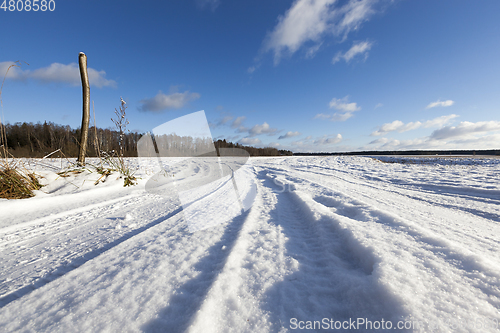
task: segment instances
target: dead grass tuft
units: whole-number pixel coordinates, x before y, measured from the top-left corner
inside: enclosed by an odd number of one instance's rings
[[[33,191],[35,190],[39,190],[42,186],[38,180],[37,176],[33,173],[26,170],[20,171],[21,168],[8,163],[2,163],[0,166],[0,198],[11,199],[20,199],[29,198],[34,196]]]

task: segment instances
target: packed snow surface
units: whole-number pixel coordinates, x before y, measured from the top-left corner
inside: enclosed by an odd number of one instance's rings
[[[237,181],[240,194],[255,185],[255,194],[239,200],[250,208],[243,211],[236,200],[230,206],[224,199],[232,183],[227,179],[219,179],[219,185],[201,187],[188,205],[182,205],[178,197],[147,192],[147,181],[156,173],[154,163],[128,159],[131,166],[140,167],[136,175],[140,178],[138,186],[123,188],[123,180],[112,174],[104,183],[94,184],[101,175],[88,172],[62,177],[56,173],[65,166],[61,160],[27,161],[47,185],[33,198],[21,200],[0,200],[0,332],[292,332],[296,331],[499,332],[500,304],[500,160],[486,158],[286,157],[282,158],[250,158],[251,168]],[[193,165],[179,170],[178,179],[202,180],[211,171]],[[190,229],[189,220],[196,216],[208,224]],[[220,220],[221,211],[232,213],[230,220]]]

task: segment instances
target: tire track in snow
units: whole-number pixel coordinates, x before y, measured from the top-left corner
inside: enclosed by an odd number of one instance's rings
[[[187,331],[192,332],[226,332],[231,330],[241,332],[270,332],[269,314],[261,309],[259,301],[267,288],[285,275],[283,269],[283,242],[279,240],[282,236],[279,231],[279,226],[269,223],[269,211],[273,208],[277,198],[259,184],[261,180],[257,178],[257,195],[224,266],[214,281],[192,323]],[[271,269],[266,265],[269,261],[275,263]],[[207,321],[212,322],[211,326],[205,325]]]
[[[61,218],[78,213],[120,202],[140,197],[144,195],[144,189],[135,189],[131,190],[123,189],[118,190],[112,188],[98,188],[92,189],[92,195],[89,195],[88,190],[80,192],[51,196],[30,198],[30,205],[26,205],[26,201],[9,201],[3,203],[5,210],[10,213],[0,218],[0,234],[4,233],[13,232],[20,228],[23,228],[49,221],[55,218]]]
[[[182,292],[176,291],[168,301],[168,305],[157,311],[156,317],[141,326],[141,330],[145,332],[179,332],[191,330],[190,326],[201,311],[205,300],[210,299],[209,293],[213,288],[223,269],[227,266],[238,247],[240,237],[242,230],[248,223],[248,217],[251,211],[247,211],[229,221],[204,229],[199,230],[192,234],[200,238],[217,230],[221,237],[215,242],[202,242],[200,246],[210,245],[205,251],[206,255],[201,257],[191,268],[199,273],[193,278],[187,280],[176,288]],[[214,188],[210,189],[202,196],[196,196],[195,201],[185,202],[184,207],[188,207],[192,204],[200,205],[199,209],[212,207],[225,198],[218,197],[226,192],[220,191],[225,185],[232,184],[232,179],[221,178],[218,185]]]
[[[5,328],[9,331],[30,327],[38,331],[67,331],[78,332],[101,331],[142,331],[181,332],[189,323],[191,315],[196,312],[215,276],[224,263],[227,253],[221,246],[229,246],[245,216],[243,215],[228,223],[194,233],[188,232],[187,225],[180,214],[174,214],[164,222],[160,221],[155,225],[125,242],[119,244],[64,276],[3,308],[0,317],[0,329]],[[57,316],[61,313],[69,314],[60,321],[54,323],[45,321],[44,317]],[[11,322],[9,314],[23,311],[23,321]],[[151,216],[151,212],[145,212],[152,207],[146,207],[144,216]],[[37,304],[26,308],[26,304]]]
[[[144,220],[139,227],[131,230],[113,234],[101,239],[91,231],[88,238],[80,241],[80,246],[71,243],[71,237],[65,243],[59,239],[52,239],[54,244],[62,244],[67,246],[59,246],[56,253],[44,256],[42,248],[46,248],[51,238],[63,233],[67,236],[73,232],[79,235],[83,233],[77,230],[99,225],[94,231],[98,229],[102,232],[102,222],[107,220],[101,217],[105,210],[108,216],[117,211],[121,211],[125,206],[122,206],[106,210],[106,206],[83,220],[79,216],[73,219],[79,224],[67,230],[59,231],[59,228],[53,227],[55,233],[46,235],[41,232],[41,239],[37,239],[38,243],[24,247],[26,251],[19,251],[19,248],[12,249],[13,253],[7,254],[5,248],[1,255],[12,256],[11,260],[3,259],[2,266],[5,276],[0,287],[0,308],[17,299],[57,279],[123,242],[176,215],[182,211],[182,207],[167,209],[168,213],[161,213],[153,216],[154,220],[150,221]],[[150,207],[144,206],[135,209],[137,214],[144,210],[148,211]],[[21,260],[18,264],[11,264],[12,260]],[[37,255],[43,256],[35,259],[30,258]],[[100,215],[101,219],[93,220]],[[165,212],[165,206],[161,210]],[[90,245],[85,244],[92,241]],[[24,260],[23,256],[29,258]],[[140,203],[136,200],[135,204]],[[77,247],[77,251],[73,250]]]
[[[394,197],[387,197],[387,194],[362,192],[366,187],[351,181],[337,178],[333,181],[323,177],[321,183],[312,179],[303,173],[299,175],[289,170],[281,170],[275,169],[274,172],[289,181],[299,183],[303,186],[314,186],[320,194],[315,197],[317,204],[327,208],[351,229],[366,238],[372,238],[371,242],[381,247],[389,246],[383,253],[396,253],[408,262],[412,262],[410,270],[427,277],[410,286],[400,286],[407,293],[412,289],[431,296],[425,298],[421,303],[409,300],[416,307],[420,307],[428,299],[442,299],[442,304],[432,306],[446,309],[455,303],[459,306],[444,312],[444,315],[455,312],[464,316],[475,310],[479,316],[494,318],[500,306],[500,275],[495,262],[485,258],[440,235],[405,218],[405,212],[411,212],[415,217],[415,209],[421,209],[418,205],[405,206],[404,202]],[[386,266],[391,266],[395,277],[400,273],[401,265],[386,262]],[[465,295],[463,300],[456,299],[456,294]],[[433,218],[421,214],[421,220]],[[402,260],[396,257],[391,259],[396,262]],[[481,307],[474,306],[475,303],[482,303]],[[350,183],[347,187],[341,183]],[[374,231],[381,227],[383,231]],[[456,232],[463,232],[459,227]],[[435,312],[428,317],[436,316]],[[429,282],[433,280],[431,289]],[[477,243],[482,239],[475,239]],[[471,293],[471,289],[478,291]],[[424,321],[428,318],[419,318]]]
[[[464,272],[464,275],[470,278],[468,282],[482,293],[491,305],[500,309],[500,272],[494,269],[492,263],[468,251],[463,249],[443,238],[433,234],[424,229],[416,227],[410,223],[406,222],[399,217],[372,208],[364,203],[354,200],[345,198],[338,200],[340,194],[336,193],[332,193],[328,196],[318,196],[313,198],[316,202],[333,210],[334,214],[338,214],[350,219],[365,222],[369,221],[384,225],[386,232],[405,235],[413,242],[417,243],[419,248],[430,253],[425,256],[421,254],[421,257],[429,257],[425,260],[429,261],[435,258],[440,258],[448,265]],[[495,296],[492,298],[487,296]]]
[[[332,169],[332,167],[320,165],[316,165],[301,161],[297,161],[298,166],[294,165],[293,170],[311,174],[316,174],[326,179],[334,177],[345,182],[349,182],[354,185],[359,186],[359,183],[347,180],[355,175],[366,186],[378,190],[383,189],[388,192],[400,195],[404,193],[410,199],[415,199],[429,203],[434,205],[438,204],[445,208],[452,208],[466,212],[490,220],[500,221],[500,212],[497,208],[500,201],[500,191],[490,189],[464,188],[453,186],[447,186],[430,184],[425,184],[402,182],[398,179],[384,179],[377,176],[370,176],[371,169],[362,168],[358,166],[352,167],[350,165],[348,170],[341,168]],[[490,209],[497,210],[498,213],[486,213],[471,207],[463,207],[463,203],[469,202],[471,200],[484,204]],[[271,170],[281,172],[287,168],[286,164],[281,169],[273,165],[267,167]],[[425,197],[419,196],[416,194],[424,194],[431,197],[430,199]],[[442,199],[446,196],[445,203],[437,201],[436,199]],[[462,199],[462,203],[456,204],[457,199]],[[354,173],[352,168],[357,171]]]
[[[182,284],[176,286],[176,292],[168,300],[169,305],[163,308],[158,310],[155,318],[142,325],[141,330],[144,332],[183,332],[187,330],[193,321],[210,291],[227,262],[230,255],[234,252],[234,248],[242,228],[245,224],[248,218],[248,211],[219,227],[221,231],[220,237],[216,242],[212,242],[206,250],[204,254],[191,268],[199,273],[196,276],[186,281]],[[208,233],[207,230],[199,230],[192,235],[201,235]]]
[[[146,199],[151,201],[152,197],[134,198],[127,197],[122,200],[109,200],[96,208],[93,204],[87,206],[88,211],[81,211],[82,208],[77,209],[78,214],[74,215],[65,214],[57,214],[51,222],[49,218],[42,218],[45,222],[41,225],[35,224],[22,231],[16,229],[15,234],[4,234],[0,237],[2,241],[0,254],[1,262],[0,266],[7,277],[0,282],[0,297],[24,286],[35,282],[46,275],[50,275],[52,270],[58,271],[58,267],[68,265],[76,258],[87,252],[97,249],[127,233],[127,229],[115,229],[115,218],[116,214],[123,216],[128,211],[127,207],[141,205]],[[70,209],[70,213],[76,211]],[[105,207],[106,203],[111,205]]]
[[[346,198],[358,206],[361,201],[363,205],[371,208],[375,215],[387,212],[392,212],[391,218],[395,219],[409,228],[414,228],[423,235],[428,238],[434,238],[434,243],[444,242],[444,238],[440,235],[447,226],[446,232],[452,233],[455,236],[472,238],[475,243],[484,244],[482,249],[475,249],[483,255],[484,248],[496,249],[500,244],[499,241],[492,238],[463,232],[464,225],[453,223],[449,223],[456,228],[450,228],[445,224],[435,222],[436,216],[427,212],[430,209],[437,209],[435,203],[431,202],[422,203],[414,202],[408,207],[405,202],[407,198],[412,199],[412,198],[398,192],[384,188],[379,188],[372,184],[368,184],[351,179],[346,179],[330,173],[328,177],[321,175],[322,182],[311,178],[309,174],[305,172],[300,172],[289,178],[296,183],[298,179],[311,184],[318,188],[324,189],[329,192],[339,193],[342,198]],[[420,222],[426,222],[426,225],[422,226],[410,221],[405,215],[416,210],[420,212]],[[450,219],[449,215],[458,213],[449,210],[451,207],[444,207],[449,209],[440,208],[435,211],[440,213],[439,219]],[[491,223],[491,221],[487,220],[482,217],[470,216],[469,220],[477,223],[478,219],[483,223]],[[275,172],[286,178],[290,171],[285,169],[274,169]],[[455,250],[466,255],[472,254],[466,251],[464,253],[459,245],[449,245],[453,246]],[[483,269],[489,266],[489,261],[483,265]],[[385,210],[378,209],[383,206]],[[492,254],[494,258],[497,254]]]
[[[500,191],[496,190],[487,190],[471,188],[462,188],[454,186],[433,185],[413,183],[404,183],[397,180],[387,180],[377,177],[363,176],[363,185],[370,187],[376,190],[381,190],[381,184],[383,184],[384,190],[391,193],[400,195],[404,193],[408,198],[422,201],[434,205],[439,205],[445,208],[452,208],[459,210],[490,220],[500,222],[500,213],[484,212],[478,209],[471,207],[464,207],[463,203],[472,200],[484,204],[488,207],[495,208],[500,204]],[[297,168],[294,170],[310,173],[314,173],[326,177],[333,177],[346,181],[345,177],[340,177],[331,173],[322,172],[309,168]],[[343,173],[345,176],[352,177],[347,170],[334,170],[337,172]],[[441,202],[435,199],[442,199],[447,196],[445,202]],[[328,170],[326,167],[314,166],[312,167]],[[459,204],[456,203],[457,199],[463,199]],[[369,184],[374,180],[376,184]],[[418,196],[424,194],[429,197]],[[395,186],[397,190],[393,189]]]
[[[352,210],[358,214],[364,213],[373,216],[383,216],[381,220],[394,227],[407,229],[413,236],[417,235],[422,239],[427,240],[431,245],[440,244],[440,246],[448,246],[448,252],[457,251],[465,256],[469,256],[469,262],[482,261],[476,256],[474,257],[470,251],[462,251],[461,247],[446,241],[443,237],[428,229],[417,225],[406,218],[401,216],[403,212],[406,212],[418,209],[422,210],[424,207],[412,205],[411,209],[403,204],[401,200],[396,199],[390,200],[384,199],[388,195],[392,195],[396,197],[406,196],[411,199],[422,200],[429,204],[427,207],[441,203],[416,197],[409,197],[405,194],[384,188],[379,188],[372,184],[361,183],[350,180],[342,179],[334,174],[329,176],[336,178],[336,183],[348,182],[352,185],[348,194],[338,190],[338,185],[336,191],[332,190],[332,186],[329,187],[308,178],[309,177],[302,178],[329,192],[333,193],[333,196],[343,198],[350,202],[347,206],[350,206]],[[381,206],[387,208],[387,202],[391,202],[392,206],[399,205],[398,209],[392,209],[393,214],[386,214],[385,211],[375,208]],[[480,243],[485,243],[484,237],[476,237],[472,235],[466,235],[469,237],[474,237],[474,241]],[[485,264],[474,267],[476,269],[487,269],[490,264],[487,259]],[[488,243],[483,245],[493,247],[500,245],[500,242],[493,240],[496,244]],[[374,195],[366,191],[373,190],[386,193]],[[333,199],[330,204],[337,207],[340,202],[338,200]],[[459,229],[454,232],[464,235],[459,225],[455,226]],[[340,214],[352,218],[348,213],[346,214]],[[346,204],[341,209],[346,211]],[[427,219],[429,218],[422,215],[423,218]],[[479,219],[485,219],[481,215]],[[328,183],[335,183],[330,180]],[[451,260],[456,260],[456,258],[451,258]],[[444,206],[449,209],[452,207]],[[371,201],[370,204],[365,203]]]
[[[286,332],[290,326],[290,319],[294,317],[300,320],[313,320],[326,318],[345,319],[379,311],[380,317],[400,317],[403,313],[397,300],[385,290],[371,274],[375,260],[370,251],[358,243],[347,231],[340,228],[330,219],[315,215],[296,193],[280,192],[281,187],[275,184],[264,170],[257,174],[261,183],[258,187],[259,194],[226,265],[215,282],[189,331],[194,332],[227,332],[231,331],[246,332]],[[208,320],[216,325],[209,327],[203,326]]]
[[[45,234],[53,235],[66,231],[73,228],[78,228],[87,223],[92,223],[94,219],[117,211],[127,207],[127,206],[140,204],[145,201],[151,200],[143,195],[142,198],[138,195],[124,197],[105,201],[98,204],[92,204],[72,209],[66,211],[27,222],[6,227],[0,229],[0,251],[3,251],[13,246],[31,242],[33,239]]]
[[[314,199],[321,205],[329,209],[333,209],[333,213],[350,220],[351,228],[356,229],[352,224],[367,223],[375,223],[382,226],[384,237],[373,236],[373,230],[365,236],[373,238],[372,242],[378,245],[383,253],[392,253],[397,256],[387,256],[385,266],[392,266],[386,278],[392,277],[401,281],[406,281],[402,276],[408,275],[413,279],[409,284],[400,286],[400,292],[407,295],[413,293],[424,296],[406,299],[415,308],[424,307],[428,300],[439,300],[438,304],[428,304],[432,308],[443,310],[443,312],[434,310],[430,317],[415,318],[423,323],[428,319],[432,322],[451,320],[457,316],[464,316],[475,310],[477,318],[494,318],[500,308],[500,301],[499,276],[497,271],[484,263],[479,256],[472,254],[467,254],[462,250],[451,244],[447,240],[433,236],[429,236],[426,232],[407,225],[400,218],[376,210],[370,211],[367,206],[359,202],[354,205],[347,203],[331,205],[323,195]],[[440,316],[446,316],[450,313],[455,314],[452,318],[444,319]],[[416,312],[424,312],[422,308]]]
[[[270,309],[280,305],[272,303],[278,293],[282,295],[281,303],[283,316],[280,320],[281,325],[280,330],[287,331],[292,317],[302,321],[313,320],[321,321],[325,318],[343,321],[352,318],[367,318],[371,320],[379,320],[383,318],[394,322],[408,316],[400,299],[384,286],[377,276],[377,264],[380,260],[373,251],[354,236],[352,232],[330,216],[314,208],[301,191],[295,190],[293,184],[277,180],[286,186],[276,185],[277,177],[267,171],[262,171],[267,179],[266,184],[269,188],[278,191],[278,203],[275,209],[277,221],[282,228],[285,239],[286,256],[297,262],[297,269],[266,292],[267,303]],[[279,192],[283,188],[292,190]]]

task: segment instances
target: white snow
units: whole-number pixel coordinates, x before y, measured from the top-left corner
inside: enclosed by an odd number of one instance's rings
[[[201,187],[179,195],[190,205],[181,205],[180,197],[162,196],[146,191],[146,184],[156,171],[155,161],[128,159],[129,163],[139,166],[139,185],[126,188],[115,173],[104,182],[94,185],[100,174],[87,172],[64,178],[56,174],[63,162],[56,160],[30,164],[48,185],[33,198],[14,201],[0,199],[0,332],[43,332],[281,332],[334,330],[334,324],[341,331],[499,332],[500,310],[500,159],[460,157],[287,157],[283,158],[251,158],[251,167],[233,181],[223,178],[205,185],[203,178],[210,171],[194,166],[176,170],[178,179],[200,180]],[[236,184],[241,200],[226,201],[230,184]],[[375,329],[383,320],[392,322],[392,329]],[[365,323],[355,329],[349,324],[371,321],[371,328]],[[399,321],[408,328],[395,328]]]

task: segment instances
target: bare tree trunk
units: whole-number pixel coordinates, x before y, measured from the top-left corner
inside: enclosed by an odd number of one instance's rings
[[[90,91],[88,75],[87,70],[87,58],[84,53],[80,52],[79,57],[79,65],[81,77],[82,84],[83,104],[83,111],[80,143],[79,154],[77,162],[81,165],[85,165],[85,159],[87,142],[88,138],[88,133],[90,114]]]

